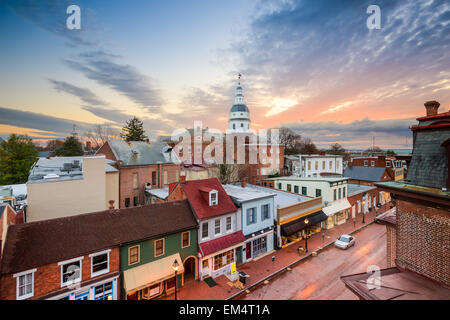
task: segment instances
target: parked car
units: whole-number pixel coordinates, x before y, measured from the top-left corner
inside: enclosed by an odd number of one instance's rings
[[[335,242],[334,245],[338,248],[342,249],[346,249],[354,245],[355,243],[355,238],[349,235],[343,234],[345,235],[341,235]]]

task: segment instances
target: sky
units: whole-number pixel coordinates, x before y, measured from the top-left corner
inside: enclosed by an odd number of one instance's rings
[[[37,141],[64,137],[72,133],[74,123],[80,136],[97,124],[120,128],[133,116],[140,117],[150,138],[170,134],[177,128],[191,128],[195,120],[201,120],[204,127],[226,130],[229,111],[233,103],[238,72],[242,74],[241,82],[254,130],[285,126],[314,141],[318,147],[326,147],[336,142],[347,148],[368,148],[374,143],[383,148],[410,148],[412,143],[410,127],[416,123],[416,118],[425,115],[424,101],[436,100],[441,103],[440,112],[448,111],[450,102],[450,6],[448,2],[428,0],[400,1],[359,0],[355,1],[233,0],[150,1],[130,0],[53,1],[7,0],[0,4],[0,136],[5,138],[11,133],[27,134]],[[77,4],[81,11],[81,30],[71,30],[66,27],[67,6]],[[366,12],[369,5],[378,5],[381,13],[381,29],[369,29],[365,23],[372,14]]]

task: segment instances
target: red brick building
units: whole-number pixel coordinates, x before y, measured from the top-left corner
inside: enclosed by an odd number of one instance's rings
[[[388,224],[388,264],[391,268],[380,270],[377,276],[370,273],[357,274],[341,277],[346,286],[362,299],[450,299],[450,177],[449,173],[450,155],[450,112],[438,113],[439,103],[435,101],[430,101],[425,103],[427,113],[425,117],[416,118],[420,122],[411,128],[414,137],[413,154],[406,181],[398,182],[375,183],[381,190],[389,192],[395,204],[395,218],[393,212],[379,217],[380,221]]]
[[[131,207],[145,204],[145,192],[147,188],[159,188],[168,187],[169,184],[179,180],[180,167],[178,158],[167,144],[158,142],[150,142],[114,140],[105,143],[97,152],[97,154],[103,154],[108,159],[115,161],[119,172],[119,208]]]

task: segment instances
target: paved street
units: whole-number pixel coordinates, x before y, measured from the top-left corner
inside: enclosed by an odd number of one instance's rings
[[[373,264],[377,265],[381,268],[386,268],[386,226],[376,224],[372,224],[355,234],[356,238],[356,242],[355,246],[347,250],[341,250],[331,246],[320,253],[315,257],[311,257],[300,263],[290,271],[286,272],[271,280],[269,284],[260,286],[252,290],[252,292],[241,297],[241,299],[257,300],[272,299],[280,300],[297,299],[357,299],[357,297],[346,288],[340,279],[341,275],[351,274],[361,272],[365,272],[368,266]]]

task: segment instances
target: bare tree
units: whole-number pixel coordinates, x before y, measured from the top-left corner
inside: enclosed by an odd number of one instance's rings
[[[119,139],[119,131],[116,129],[112,128],[108,125],[103,125],[99,124],[94,126],[88,130],[85,134],[85,135],[89,141],[93,144],[93,147],[97,149],[101,147],[107,140],[114,140]]]

